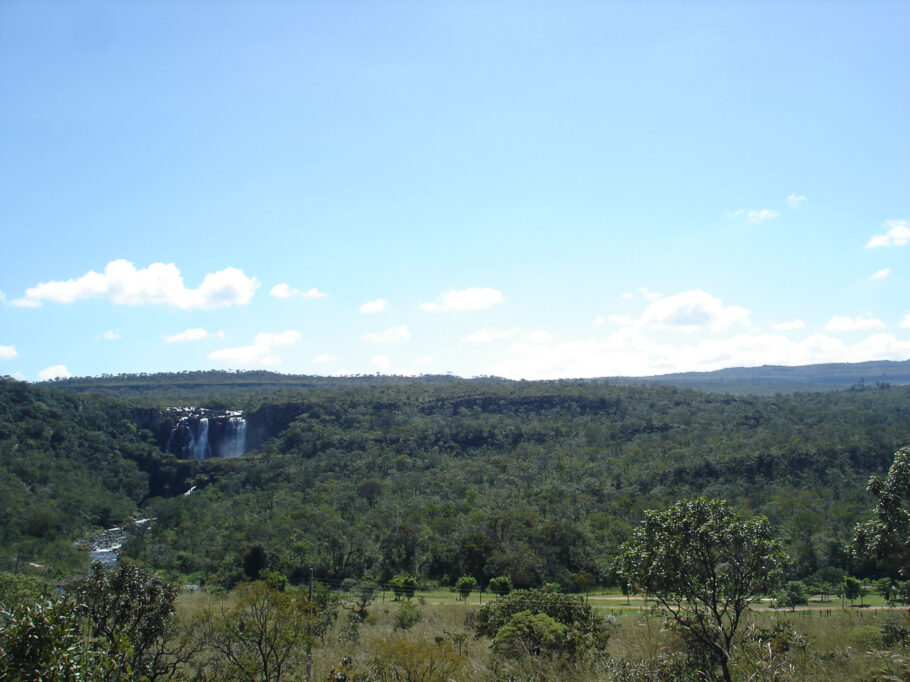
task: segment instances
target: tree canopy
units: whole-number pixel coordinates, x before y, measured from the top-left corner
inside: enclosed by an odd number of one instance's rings
[[[910,577],[910,447],[903,447],[895,453],[894,460],[884,480],[875,475],[869,480],[868,491],[878,499],[873,511],[875,518],[857,526],[854,543],[854,551],[871,553],[894,575],[900,575],[906,578]]]
[[[759,516],[743,521],[730,503],[723,500],[698,498],[680,501],[664,511],[647,511],[646,518],[625,545],[615,567],[621,581],[655,601],[696,650],[701,650],[707,659],[719,665],[725,680],[730,680],[729,658],[742,617],[750,603],[775,589],[781,581],[786,561],[780,542],[772,537],[767,519]]]

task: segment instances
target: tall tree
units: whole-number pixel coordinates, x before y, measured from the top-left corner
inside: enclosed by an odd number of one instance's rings
[[[885,479],[875,476],[870,479],[867,490],[879,499],[874,509],[875,519],[856,525],[853,547],[855,555],[871,555],[878,559],[885,571],[893,575],[899,575],[905,578],[910,577],[910,445],[897,451],[892,464]]]
[[[657,602],[688,642],[692,651],[720,668],[723,680],[730,681],[729,660],[743,615],[750,603],[776,588],[781,580],[786,559],[779,541],[771,537],[768,520],[760,516],[744,521],[727,501],[698,499],[680,501],[665,511],[647,511],[645,520],[622,549],[615,568],[622,584],[627,584]]]

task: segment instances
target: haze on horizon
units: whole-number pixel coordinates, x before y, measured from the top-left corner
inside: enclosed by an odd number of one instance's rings
[[[897,2],[625,3],[279,3],[40,3],[12,1],[0,4],[0,230],[5,257],[0,273],[0,374],[31,380],[105,373],[264,368],[292,374],[446,373],[527,378],[637,376],[769,364],[791,365],[910,358],[910,125],[909,4]]]

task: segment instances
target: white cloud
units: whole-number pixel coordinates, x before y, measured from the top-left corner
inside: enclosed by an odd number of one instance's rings
[[[376,314],[382,312],[386,309],[388,303],[387,299],[380,298],[363,303],[359,309],[361,313],[368,314]]]
[[[406,325],[400,325],[380,332],[367,333],[362,336],[362,340],[374,343],[392,343],[409,340],[411,337]]]
[[[552,339],[552,335],[548,332],[541,330],[536,330],[531,333],[529,337],[531,342],[537,344],[542,344],[550,342]]]
[[[787,196],[787,202],[791,208],[798,208],[802,203],[806,201],[807,197],[804,195],[800,195],[792,193]]]
[[[216,332],[210,333],[205,328],[191,328],[172,335],[164,335],[163,340],[168,343],[197,341],[209,338],[215,338],[224,339],[224,332],[220,330]]]
[[[910,329],[910,313],[907,313],[902,320],[898,323],[898,327],[905,329]]]
[[[653,341],[637,330],[625,329],[604,339],[584,339],[562,343],[549,347],[526,344],[512,344],[508,350],[508,357],[499,363],[485,367],[481,374],[520,379],[553,379],[569,377],[642,376],[688,371],[708,371],[729,367],[751,367],[769,364],[788,366],[832,362],[858,362],[870,360],[902,360],[910,356],[910,341],[900,340],[889,334],[875,334],[854,344],[846,344],[838,338],[817,334],[796,342],[778,334],[743,334],[721,339],[704,339],[696,343],[679,345]]]
[[[437,303],[420,303],[419,308],[424,311],[436,311],[445,312],[478,310],[505,302],[501,292],[495,289],[487,287],[481,288],[471,288],[460,290],[451,289],[440,297]]]
[[[626,300],[631,300],[634,296],[634,294],[630,291],[626,291],[628,292],[623,292],[621,295],[622,298]]]
[[[10,301],[10,305],[17,307],[30,308],[36,308],[42,305],[39,300],[34,300],[26,298],[18,298]]]
[[[651,291],[646,288],[641,288],[640,292],[646,299],[651,301],[656,300],[662,297],[662,293]]]
[[[335,362],[336,359],[335,356],[328,354],[321,354],[313,357],[313,362],[317,364],[327,364]]]
[[[385,356],[378,355],[371,358],[371,362],[382,369],[386,369],[390,366],[391,362],[389,358]]]
[[[883,234],[874,235],[865,246],[865,248],[875,248],[895,246],[903,246],[910,242],[910,227],[906,220],[888,220],[883,224],[890,229]]]
[[[328,294],[320,291],[315,287],[305,291],[290,287],[288,283],[281,283],[274,286],[270,291],[271,296],[282,299],[288,299],[294,297],[299,297],[305,299],[320,299],[328,296]]]
[[[40,283],[26,290],[24,298],[13,301],[13,305],[33,307],[44,301],[67,303],[90,298],[107,298],[118,305],[168,305],[183,309],[209,309],[249,303],[259,285],[258,279],[247,277],[242,270],[231,267],[206,275],[198,289],[185,288],[179,269],[174,264],[154,263],[143,269],[136,269],[132,263],[122,259],[108,262],[103,274],[91,271],[75,279]]]
[[[796,330],[805,328],[805,323],[801,319],[797,318],[788,322],[778,323],[772,323],[771,326],[774,330],[783,331]]]
[[[39,379],[46,381],[58,378],[70,378],[72,375],[65,365],[54,365],[46,368],[38,372]]]
[[[517,327],[509,330],[498,331],[491,329],[482,329],[469,334],[462,339],[462,343],[490,343],[495,341],[509,338],[513,336],[519,331]]]
[[[0,359],[12,359],[18,357],[18,354],[14,346],[0,345]]]
[[[25,377],[23,373],[22,372],[17,370],[10,376],[15,379],[19,381],[25,381]]]
[[[256,335],[251,345],[217,350],[209,354],[209,359],[236,367],[248,367],[274,365],[281,363],[281,358],[273,352],[273,347],[290,345],[301,342],[302,336],[298,331],[288,330],[279,334],[261,333]]]
[[[110,329],[93,338],[97,341],[114,341],[123,337],[119,332],[119,330]]]
[[[748,210],[747,219],[753,223],[761,223],[767,220],[777,218],[780,214],[776,211],[769,209],[753,210]]]
[[[833,316],[826,324],[824,328],[827,332],[839,333],[868,330],[885,328],[887,325],[882,321],[876,318],[867,316],[860,316],[853,318],[842,316]]]
[[[891,273],[891,269],[887,268],[877,270],[874,274],[869,276],[869,279],[877,280],[886,279]]]
[[[648,306],[639,319],[628,316],[610,316],[611,321],[622,326],[640,328],[671,329],[687,332],[693,332],[700,329],[722,330],[732,326],[748,324],[749,311],[739,306],[724,306],[721,300],[701,290],[696,289],[656,300]]]
[[[600,327],[606,323],[607,319],[604,315],[598,315],[593,319],[591,323],[593,326]]]

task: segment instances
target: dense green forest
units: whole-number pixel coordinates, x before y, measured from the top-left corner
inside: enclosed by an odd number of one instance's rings
[[[509,575],[517,588],[557,581],[569,590],[614,583],[613,558],[647,508],[665,508],[680,498],[700,495],[730,499],[745,514],[764,513],[794,560],[789,577],[810,578],[820,570],[875,576],[880,566],[851,564],[844,548],[856,523],[869,515],[873,502],[864,489],[871,473],[885,473],[897,448],[910,442],[910,388],[863,384],[846,391],[757,397],[706,393],[666,386],[622,386],[590,381],[518,382],[490,379],[361,377],[348,379],[312,379],[306,387],[274,380],[278,375],[253,372],[162,375],[34,385],[7,379],[0,382],[0,540],[2,569],[24,561],[45,565],[53,575],[78,571],[87,554],[72,543],[95,530],[143,516],[157,519],[149,532],[134,534],[123,551],[181,580],[229,588],[239,583],[252,559],[300,583],[314,566],[317,576],[329,580],[370,577],[384,581],[399,573],[414,573],[424,582],[451,586],[460,575],[473,575],[483,587],[493,576]],[[163,452],[175,419],[165,407],[189,404],[242,409],[249,423],[247,455],[237,459],[184,461]]]

